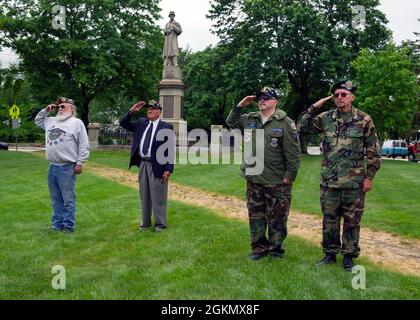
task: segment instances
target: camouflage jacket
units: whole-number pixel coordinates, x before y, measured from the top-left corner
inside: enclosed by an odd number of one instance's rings
[[[376,132],[373,122],[370,116],[363,112],[353,107],[350,114],[346,120],[341,117],[337,109],[329,111],[316,115],[316,110],[312,105],[301,118],[298,124],[299,131],[303,133],[319,133],[323,134],[322,147],[323,158],[321,166],[321,185],[326,187],[339,188],[359,188],[365,178],[373,179],[381,164],[381,160],[380,149]],[[365,155],[367,160],[365,165]]]
[[[296,125],[282,110],[277,110],[263,125],[261,117],[259,112],[254,112],[242,114],[243,107],[234,107],[228,116],[226,122],[229,127],[244,130],[249,129],[253,139],[247,139],[247,132],[245,132],[244,144],[251,143],[255,146],[255,133],[256,129],[264,129],[264,168],[261,174],[255,175],[247,176],[252,182],[262,184],[281,184],[283,179],[287,178],[291,181],[295,180],[300,163],[300,145]],[[241,166],[241,175],[245,177],[245,169],[247,165],[244,160]]]

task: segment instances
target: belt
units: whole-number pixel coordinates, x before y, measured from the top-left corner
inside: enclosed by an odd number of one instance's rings
[[[54,161],[50,161],[51,166],[52,165],[56,165],[61,166],[73,164],[72,162],[66,162]]]
[[[151,158],[149,157],[143,157],[139,160],[144,161],[150,162],[151,160]]]

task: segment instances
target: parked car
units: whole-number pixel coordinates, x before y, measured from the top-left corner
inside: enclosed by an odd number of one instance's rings
[[[3,142],[0,142],[0,150],[8,150],[8,144]]]
[[[385,140],[381,148],[381,155],[384,156],[395,158],[395,157],[400,156],[404,159],[405,159],[408,153],[408,148],[407,143],[403,140]]]

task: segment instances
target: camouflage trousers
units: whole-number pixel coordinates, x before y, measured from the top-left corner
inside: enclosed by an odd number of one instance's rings
[[[287,222],[291,200],[291,185],[279,184],[258,184],[248,181],[247,186],[247,203],[249,218],[251,245],[253,253],[263,253],[269,251],[275,251],[281,253],[285,252],[281,245],[287,236]],[[268,240],[266,236],[268,226]]]
[[[323,216],[323,236],[322,245],[324,253],[341,254],[350,255],[355,258],[359,256],[360,250],[359,244],[360,224],[364,209],[365,195],[361,188],[330,188],[321,186],[320,197]],[[343,227],[342,240],[340,243],[340,222],[342,216],[344,221]]]

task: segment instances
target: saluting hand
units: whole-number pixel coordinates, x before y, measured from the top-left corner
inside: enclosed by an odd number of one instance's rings
[[[57,105],[53,104],[49,104],[46,108],[45,110],[49,113],[53,111],[53,110],[57,108]]]
[[[249,106],[256,98],[256,96],[254,95],[252,96],[247,96],[241,100],[239,104],[238,105],[238,106],[245,107]]]
[[[320,100],[313,104],[313,106],[317,109],[321,107],[328,101],[332,99],[333,95],[330,95],[330,96],[320,99]]]
[[[130,112],[136,112],[142,109],[142,108],[145,104],[145,101],[139,101],[130,108]]]

